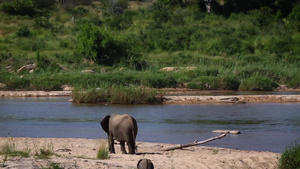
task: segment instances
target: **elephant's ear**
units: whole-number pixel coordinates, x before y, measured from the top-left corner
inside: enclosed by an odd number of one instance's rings
[[[108,115],[104,118],[103,119],[100,124],[101,124],[101,125],[103,129],[106,133],[109,133],[109,123],[110,115]]]

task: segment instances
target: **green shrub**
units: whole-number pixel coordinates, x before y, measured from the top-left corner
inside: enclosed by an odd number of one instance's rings
[[[234,75],[225,75],[225,76],[220,78],[219,81],[219,89],[224,90],[237,90],[239,88],[240,84],[240,80]]]
[[[110,158],[109,157],[109,153],[108,148],[104,145],[106,144],[100,144],[99,149],[97,153],[97,159],[101,159],[102,160]]]
[[[23,26],[17,31],[16,35],[19,37],[28,37],[30,35],[30,31],[27,26]]]
[[[278,87],[279,85],[275,82],[266,77],[255,75],[257,76],[252,76],[248,79],[243,80],[240,85],[239,90],[243,90],[258,91],[271,91]]]
[[[279,169],[299,169],[300,167],[300,145],[297,140],[296,142],[292,143],[291,145],[287,147],[281,155],[279,159],[279,166],[278,164]]]
[[[67,9],[68,13],[76,18],[78,17],[82,17],[88,14],[89,12],[89,10],[85,8],[81,7],[78,7],[74,8],[69,8]]]
[[[2,8],[3,11],[9,14],[18,15],[24,15],[33,16],[35,13],[34,4],[34,0],[14,0],[10,1],[3,3]]]
[[[291,13],[289,14],[288,18],[293,21],[295,22],[299,22],[300,20],[300,5],[299,4],[293,8]]]
[[[168,22],[171,16],[171,12],[170,8],[171,9],[169,4],[167,3],[165,3],[161,1],[156,1],[158,2],[154,2],[152,8],[153,19],[157,28],[161,27],[161,24]]]
[[[35,25],[39,27],[45,28],[49,28],[49,29],[53,27],[53,26],[49,19],[45,17],[38,17],[36,18],[35,19]]]
[[[55,0],[35,0],[35,6],[38,8],[50,8],[54,6],[55,2]]]
[[[126,15],[126,13],[122,15],[113,15],[105,20],[105,24],[106,22],[111,28],[119,30],[126,29],[130,27],[133,23],[132,18],[128,15]]]
[[[91,23],[87,23],[83,25],[82,25],[80,29],[81,31],[78,37],[78,44],[76,50],[77,53],[87,59],[92,60],[96,60],[100,46],[99,46],[101,43],[101,39],[100,31],[98,27]]]
[[[91,23],[87,23],[81,26],[81,32],[79,36],[78,37],[78,44],[76,50],[77,53],[85,58],[90,59],[88,60],[96,61],[101,64],[108,65],[112,65],[116,63],[118,63],[123,59],[121,58],[128,59],[130,48],[126,41],[122,41],[122,39],[116,39],[112,36],[110,32],[104,28],[101,29]]]
[[[115,14],[119,15],[124,13],[128,8],[129,4],[128,5],[128,0],[100,0],[102,6],[100,7],[102,7],[102,11],[103,11],[105,15],[111,15]]]

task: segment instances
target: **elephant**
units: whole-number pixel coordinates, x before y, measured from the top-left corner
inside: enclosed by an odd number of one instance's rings
[[[114,113],[115,114],[105,116],[101,122],[100,123],[103,129],[108,135],[108,139],[109,149],[110,153],[115,153],[114,144],[114,140],[116,140],[120,142],[121,150],[123,154],[127,154],[126,150],[125,149],[125,142],[126,142],[128,146],[129,154],[135,154],[136,146],[135,142],[138,130],[138,128],[136,120],[131,116],[127,114],[121,115]]]
[[[137,168],[140,169],[154,169],[153,163],[152,163],[150,159],[140,159],[137,164]]]

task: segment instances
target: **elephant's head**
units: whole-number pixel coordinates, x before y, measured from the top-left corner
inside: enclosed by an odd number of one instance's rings
[[[106,133],[109,133],[109,123],[110,115],[107,115],[100,123],[103,129]]]
[[[150,159],[145,159],[147,158],[143,159],[140,159],[137,164],[137,168],[140,169],[154,169],[154,166]]]

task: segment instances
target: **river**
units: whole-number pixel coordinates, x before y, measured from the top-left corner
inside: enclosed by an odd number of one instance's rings
[[[152,105],[115,105],[93,104],[75,104],[67,101],[70,97],[46,97],[44,98],[0,98],[0,136],[5,137],[9,136],[16,137],[27,137],[48,138],[52,137],[65,138],[107,138],[99,123],[103,117],[109,114],[116,113],[123,114],[127,113],[133,116],[137,120],[139,129],[137,139],[139,141],[184,144],[193,142],[196,139],[200,141],[220,135],[216,133],[212,133],[212,130],[239,130],[243,134],[237,135],[228,135],[222,139],[213,141],[203,145],[208,146],[248,150],[282,152],[290,143],[300,138],[300,103],[258,103],[236,104],[212,104],[162,105],[158,104]]]

